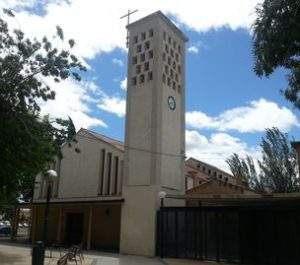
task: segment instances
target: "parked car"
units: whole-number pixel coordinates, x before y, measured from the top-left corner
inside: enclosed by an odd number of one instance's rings
[[[0,236],[9,236],[11,233],[11,227],[9,226],[3,226],[1,227],[0,228]]]

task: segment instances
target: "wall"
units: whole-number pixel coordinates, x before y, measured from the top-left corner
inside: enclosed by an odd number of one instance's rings
[[[48,236],[47,241],[49,244],[58,243],[65,243],[66,227],[66,222],[68,213],[84,213],[84,224],[82,241],[85,248],[87,245],[88,236],[89,214],[90,206],[92,209],[91,248],[101,250],[105,249],[112,250],[116,250],[119,248],[120,232],[120,218],[121,204],[107,204],[103,205],[89,204],[56,204],[50,206],[48,229]],[[43,205],[34,205],[35,209],[33,219],[35,232],[32,240],[42,240],[44,219],[44,211],[45,209]],[[109,209],[109,214],[107,214],[107,209]],[[60,228],[60,233],[57,232]],[[61,222],[59,225],[59,219]]]
[[[100,195],[101,170],[102,164],[101,150],[106,149],[106,154],[111,153],[112,155],[111,172],[111,178],[110,185],[111,183],[110,193],[113,193],[114,179],[115,170],[114,157],[119,156],[118,177],[118,194],[121,194],[121,184],[123,172],[121,167],[123,159],[123,152],[120,150],[105,142],[94,138],[89,134],[84,131],[79,131],[76,137],[79,143],[71,145],[73,146],[69,148],[67,144],[62,147],[63,160],[62,158],[59,170],[57,167],[56,171],[60,173],[57,198],[59,199],[70,198],[95,197]],[[45,191],[45,182],[39,174],[36,178],[36,180],[40,184],[35,186],[34,196],[34,200],[41,199],[41,190],[43,186]],[[106,187],[108,180],[107,157],[105,161],[104,174],[103,189],[107,190]],[[75,147],[79,147],[80,153],[75,152]],[[54,186],[54,198],[56,191],[55,193],[56,186]]]
[[[92,236],[91,245],[93,249],[98,249],[117,250],[119,249],[120,233],[120,221],[121,215],[120,217],[121,205],[105,205],[103,206],[96,206],[93,208],[92,229]]]

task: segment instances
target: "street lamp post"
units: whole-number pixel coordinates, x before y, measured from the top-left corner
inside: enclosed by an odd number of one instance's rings
[[[49,215],[49,205],[52,192],[52,187],[51,183],[57,178],[57,172],[53,170],[48,170],[45,174],[45,178],[47,181],[47,192],[46,197],[45,214],[43,228],[43,238],[44,248],[46,247],[47,243],[47,230]]]
[[[46,203],[45,208],[45,215],[43,227],[42,241],[37,241],[33,247],[32,252],[32,265],[44,265],[45,249],[47,241],[47,229],[49,214],[49,204],[51,196],[52,190],[51,184],[50,183],[54,181],[57,177],[57,175],[56,171],[52,170],[48,170],[44,175],[47,185]]]

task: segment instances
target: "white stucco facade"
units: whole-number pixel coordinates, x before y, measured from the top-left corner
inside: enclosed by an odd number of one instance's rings
[[[58,174],[58,179],[53,183],[52,194],[52,201],[103,200],[107,200],[107,196],[121,197],[123,176],[123,144],[117,141],[87,130],[81,128],[76,135],[77,143],[73,143],[70,147],[67,144],[62,147],[62,152],[63,158],[60,160],[57,159],[53,168]],[[36,179],[33,202],[44,201],[46,194],[46,182],[40,173]],[[77,147],[80,152],[74,151]]]

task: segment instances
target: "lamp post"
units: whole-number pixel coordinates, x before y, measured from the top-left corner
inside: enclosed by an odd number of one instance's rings
[[[57,172],[53,170],[48,170],[44,175],[46,180],[47,186],[46,204],[45,209],[45,213],[43,229],[43,237],[44,247],[46,247],[47,241],[47,230],[49,215],[49,204],[52,192],[52,185],[51,185],[53,182],[57,177]]]
[[[160,207],[164,207],[164,200],[167,194],[165,191],[160,191],[158,194],[158,196],[160,200]]]
[[[36,241],[35,245],[33,246],[32,253],[32,265],[44,265],[45,248],[47,241],[47,229],[49,214],[49,204],[51,196],[52,190],[52,188],[51,183],[57,178],[57,174],[56,171],[52,170],[48,170],[44,175],[47,185],[46,203],[45,208],[45,215],[43,227],[42,241]]]

